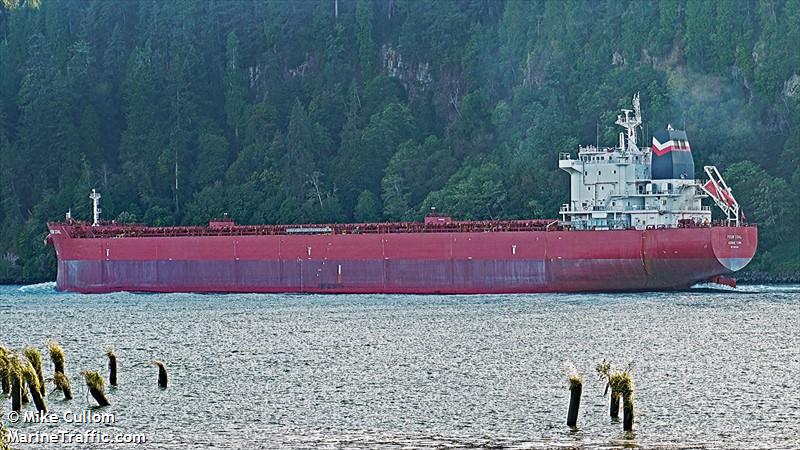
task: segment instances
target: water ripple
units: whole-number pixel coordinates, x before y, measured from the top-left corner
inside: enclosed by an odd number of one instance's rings
[[[77,373],[91,368],[105,374],[105,347],[114,346],[119,358],[120,386],[108,392],[117,421],[109,430],[147,434],[147,448],[522,448],[800,448],[800,394],[795,383],[800,377],[800,286],[751,286],[732,292],[704,288],[674,293],[467,296],[317,295],[155,295],[123,293],[90,296],[55,292],[52,284],[0,288],[0,342],[15,349],[32,342],[44,350],[44,342],[54,338],[63,345],[77,400],[65,403],[52,394],[48,402],[51,412],[80,411],[90,403]],[[604,385],[593,373],[594,365],[605,357],[620,364],[633,363],[637,405],[635,433],[629,435],[607,417],[607,398],[602,397]],[[573,362],[584,375],[584,393],[577,431],[564,426],[568,397],[563,371],[565,360]],[[164,392],[156,386],[157,370],[149,361],[158,358],[167,362],[171,386]],[[70,428],[64,424],[7,424],[13,431],[53,431]],[[78,431],[94,425],[72,425]]]

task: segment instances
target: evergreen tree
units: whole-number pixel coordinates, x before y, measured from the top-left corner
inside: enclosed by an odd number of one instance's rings
[[[567,175],[557,169],[557,153],[575,150],[578,143],[616,144],[619,130],[613,123],[634,92],[641,92],[645,139],[668,124],[687,129],[698,169],[708,163],[719,165],[751,220],[759,223],[762,239],[753,269],[797,271],[797,240],[787,243],[800,193],[800,51],[800,0],[689,0],[637,1],[465,0],[419,1],[199,2],[187,0],[136,0],[127,2],[6,0],[0,7],[0,259],[0,279],[17,281],[52,278],[55,271],[52,249],[41,246],[45,221],[60,219],[69,207],[81,218],[89,218],[87,189],[101,187],[106,215],[151,224],[202,223],[227,211],[241,223],[419,219],[433,205],[459,219],[554,217],[569,194]]]

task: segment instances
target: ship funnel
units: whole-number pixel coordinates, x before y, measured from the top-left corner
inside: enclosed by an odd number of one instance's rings
[[[652,179],[690,179],[694,178],[694,164],[690,146],[685,131],[675,130],[669,125],[667,130],[655,133],[653,136],[651,149],[652,153]]]
[[[99,225],[101,210],[99,207],[99,201],[101,197],[101,194],[92,189],[91,193],[88,197],[92,200],[93,210],[93,221],[92,226],[97,226]]]

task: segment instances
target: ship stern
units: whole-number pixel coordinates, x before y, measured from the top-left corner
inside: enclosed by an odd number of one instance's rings
[[[719,263],[726,271],[724,274],[730,274],[740,270],[747,266],[753,258],[757,249],[758,239],[758,230],[756,226],[739,226],[735,227],[712,227],[712,247],[714,255]]]

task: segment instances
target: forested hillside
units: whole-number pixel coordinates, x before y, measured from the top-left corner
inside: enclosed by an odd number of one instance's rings
[[[55,260],[52,248],[43,246],[46,220],[62,219],[69,207],[76,218],[90,218],[89,189],[102,191],[104,218],[158,225],[202,223],[226,211],[240,223],[321,222],[420,219],[431,205],[460,219],[553,217],[568,198],[568,175],[556,169],[558,152],[575,151],[578,143],[616,143],[615,115],[640,91],[646,135],[671,123],[688,131],[700,178],[703,164],[717,164],[723,171],[750,220],[761,224],[760,256],[752,268],[776,273],[800,271],[800,0],[661,1],[327,0],[270,2],[170,0],[158,1],[0,0],[0,279],[23,281],[54,279]]]

